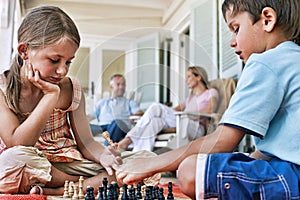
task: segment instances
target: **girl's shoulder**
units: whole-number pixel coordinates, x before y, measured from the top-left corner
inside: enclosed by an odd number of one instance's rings
[[[60,83],[61,94],[61,98],[67,100],[67,102],[70,102],[71,100],[71,106],[66,110],[72,110],[76,109],[79,105],[81,100],[81,86],[79,80],[73,77],[65,77]]]

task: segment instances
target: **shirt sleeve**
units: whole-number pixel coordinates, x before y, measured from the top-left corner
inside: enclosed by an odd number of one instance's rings
[[[279,108],[284,94],[284,90],[278,81],[276,73],[272,69],[260,62],[254,61],[249,59],[247,64],[238,83],[236,90],[232,97],[228,108],[225,112],[221,121],[221,124],[230,124],[244,128],[258,134],[263,137],[264,137],[269,127],[269,125]]]
[[[130,100],[129,103],[130,110],[130,114],[134,114],[138,112],[140,110],[141,110],[139,106],[136,101],[132,100]]]

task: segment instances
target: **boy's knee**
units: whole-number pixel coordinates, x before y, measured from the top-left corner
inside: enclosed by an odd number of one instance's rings
[[[179,186],[182,192],[193,199],[194,199],[195,193],[195,177],[196,171],[197,155],[192,155],[183,160],[179,166],[178,171],[178,176]]]

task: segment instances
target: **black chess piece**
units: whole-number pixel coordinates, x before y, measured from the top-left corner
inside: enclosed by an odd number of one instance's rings
[[[152,200],[151,191],[151,190],[147,185],[146,190],[146,195],[144,199],[145,200]]]
[[[89,187],[86,189],[86,193],[85,200],[95,200],[94,192],[94,188],[93,187]]]
[[[137,188],[136,199],[142,199],[142,197],[143,199],[141,190],[142,184],[140,181],[137,185]]]
[[[99,187],[98,190],[98,199],[96,200],[103,200],[104,196],[103,198],[103,187]]]
[[[107,189],[108,181],[106,177],[104,177],[102,182],[103,190],[103,199],[106,200],[108,199],[107,193]]]
[[[168,192],[167,199],[169,200],[173,200],[174,198],[173,193],[172,189],[173,191],[173,186],[172,182],[169,182],[168,185]]]
[[[114,199],[113,184],[109,184],[107,188],[108,189],[108,193],[107,198],[109,200],[114,200]]]
[[[123,187],[123,193],[121,199],[122,200],[129,200],[128,189],[128,188],[127,184],[124,184]]]
[[[164,193],[164,188],[162,187],[160,188],[159,189],[158,196],[158,200],[165,200]]]
[[[119,192],[119,187],[117,183],[114,183],[113,186],[113,198],[117,200],[118,200]]]

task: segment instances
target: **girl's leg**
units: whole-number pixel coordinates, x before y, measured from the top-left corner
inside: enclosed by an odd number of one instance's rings
[[[178,168],[178,176],[179,186],[182,192],[186,195],[192,199],[195,199],[195,182],[196,171],[197,159],[197,155],[193,155],[188,157],[182,161]]]
[[[64,191],[64,185],[66,180],[71,181],[78,185],[78,182],[79,176],[75,176],[69,175],[63,172],[62,172],[54,167],[52,167],[51,176],[52,174],[52,180],[48,183],[46,185],[43,189],[43,194],[48,195],[63,195]],[[107,177],[109,183],[116,180],[117,179],[113,176],[109,176],[106,172],[104,172],[95,176],[87,178],[83,181],[83,186],[84,190],[88,186],[95,188],[94,192],[97,192],[97,188],[102,185],[102,181],[104,177]]]

